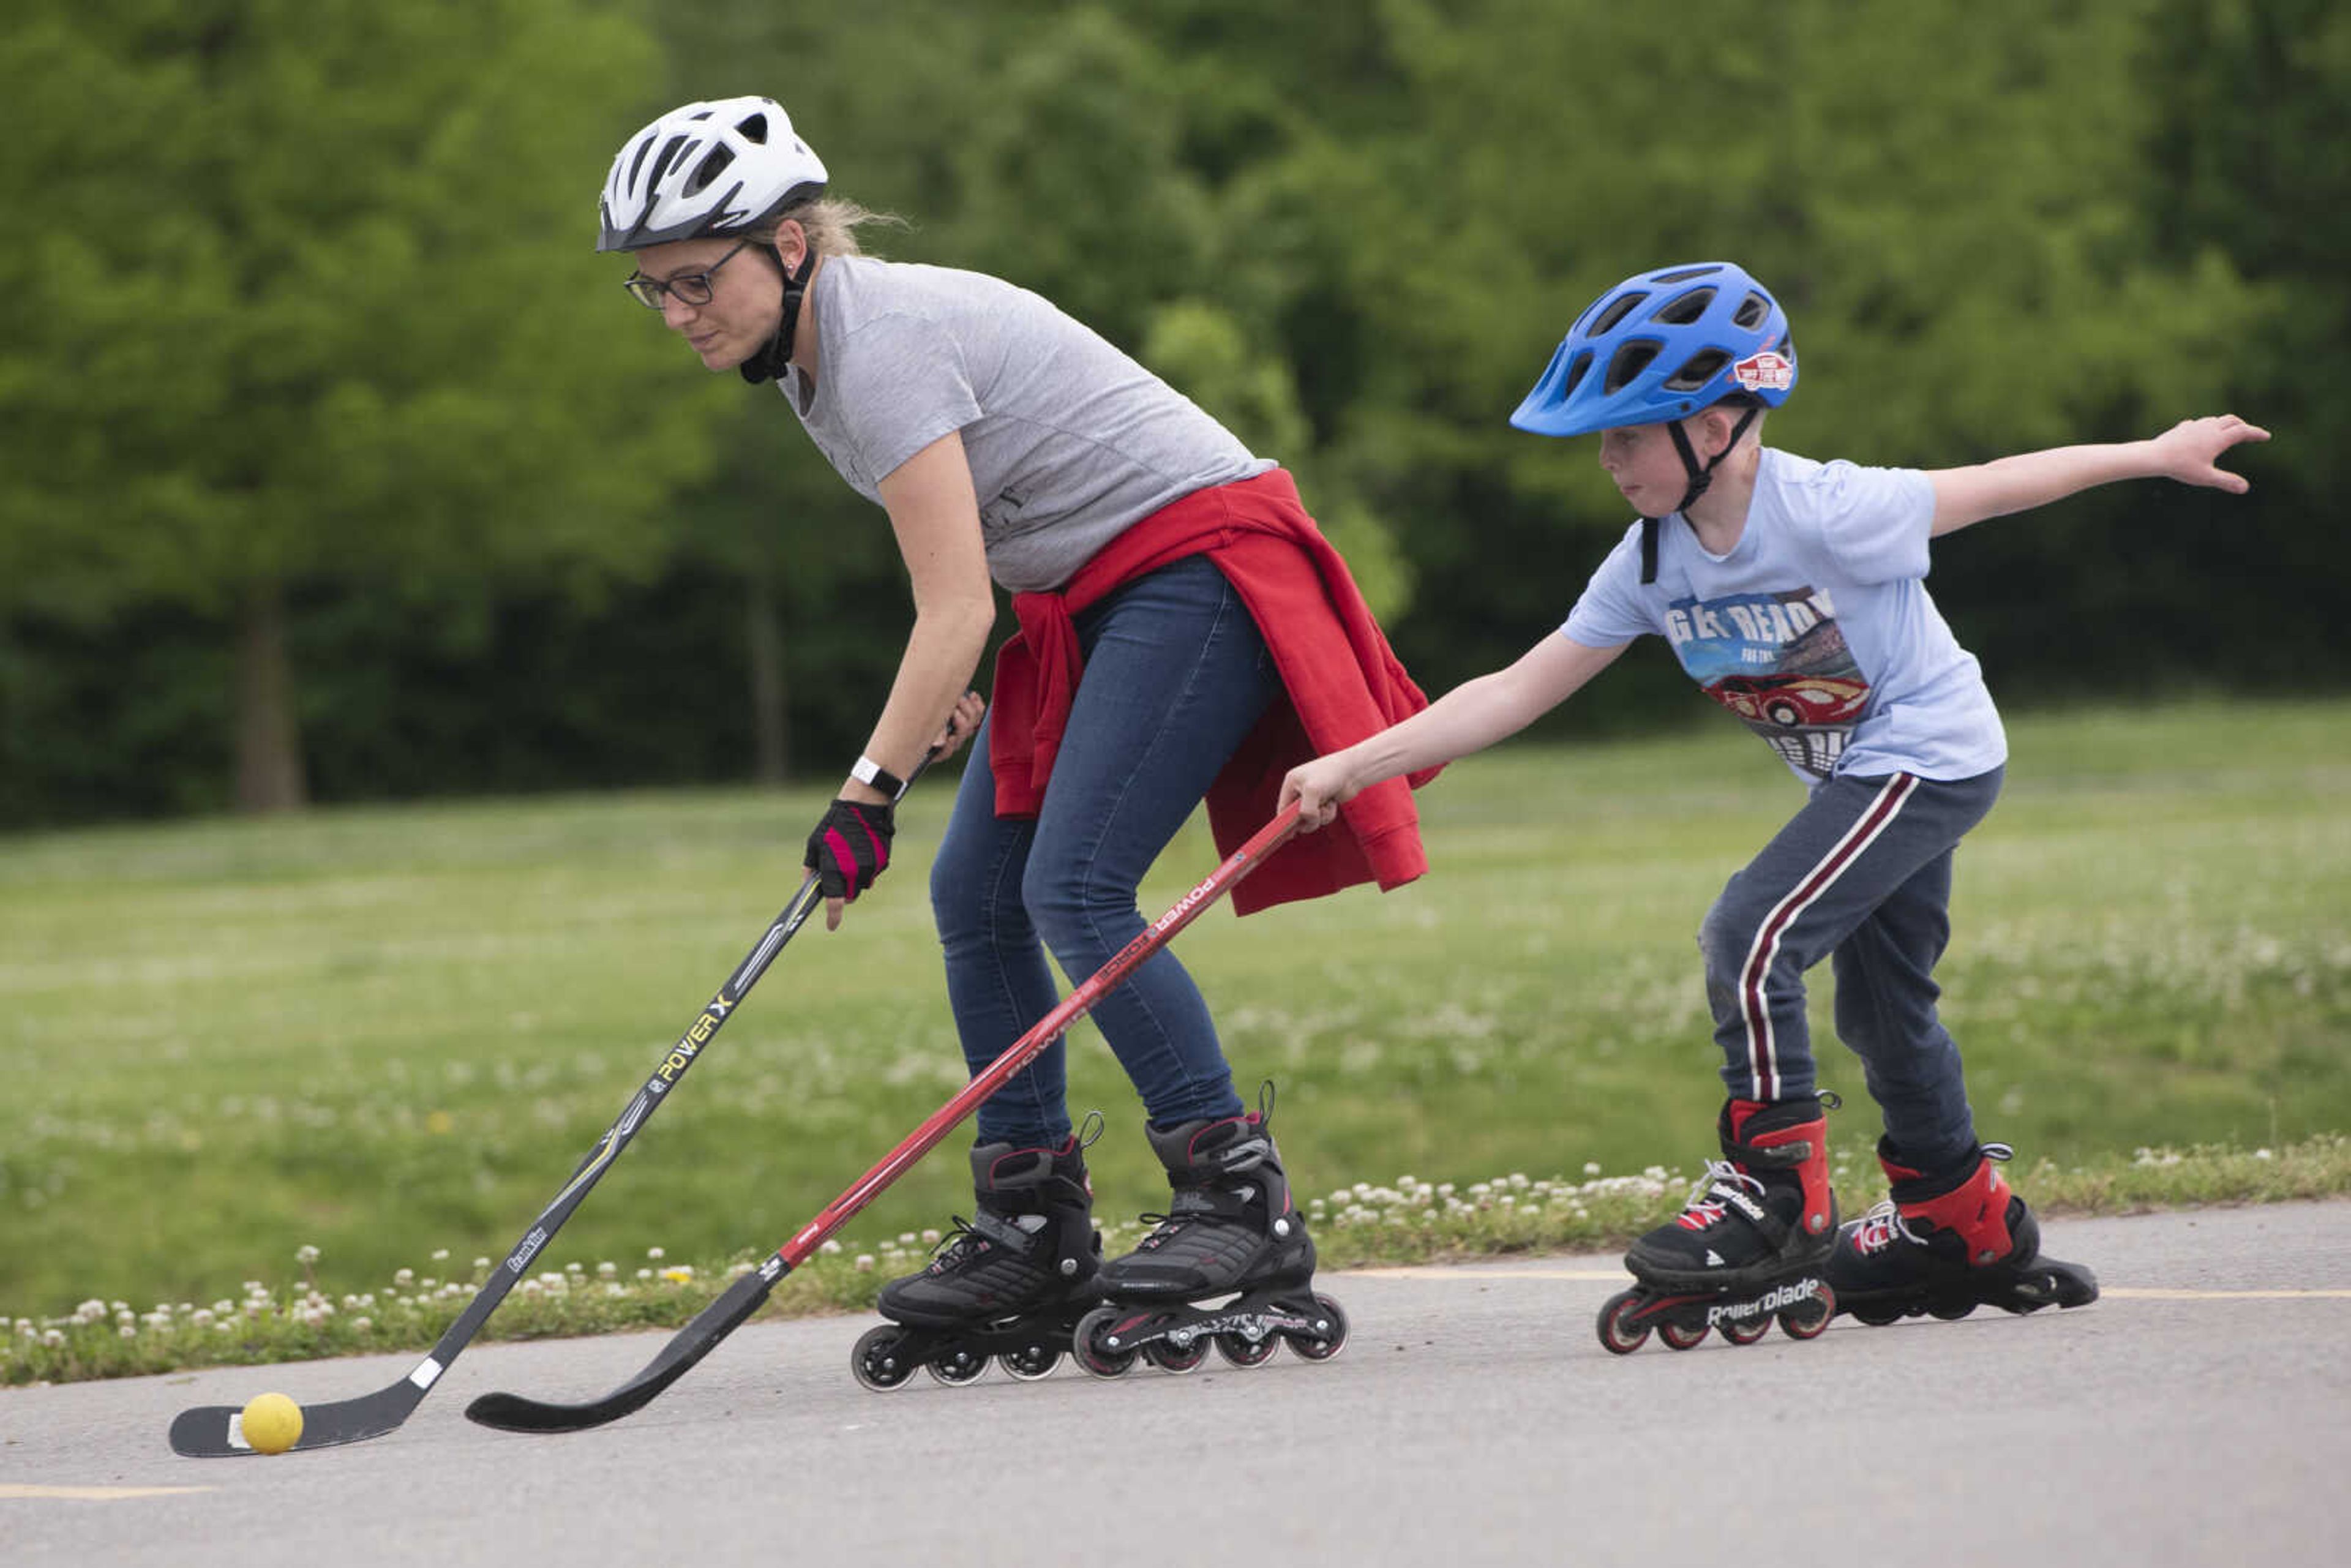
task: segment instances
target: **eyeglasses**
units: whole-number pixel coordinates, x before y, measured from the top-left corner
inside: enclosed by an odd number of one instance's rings
[[[737,254],[754,242],[747,235],[705,270],[677,275],[666,280],[653,278],[638,272],[623,280],[623,286],[639,303],[655,311],[664,308],[664,297],[673,295],[686,305],[697,307],[709,304],[715,295],[715,274]]]

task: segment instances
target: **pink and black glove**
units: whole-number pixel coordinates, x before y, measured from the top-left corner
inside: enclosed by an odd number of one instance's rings
[[[822,896],[852,901],[876,881],[888,863],[894,829],[893,806],[835,799],[808,840],[803,866],[818,873]]]

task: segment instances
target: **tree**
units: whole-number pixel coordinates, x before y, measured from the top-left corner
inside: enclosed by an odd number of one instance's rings
[[[681,384],[657,324],[604,321],[621,309],[611,261],[592,256],[592,204],[613,148],[644,117],[656,46],[624,7],[590,0],[517,0],[402,7],[350,0],[160,0],[108,7],[30,0],[0,43],[0,89],[12,102],[12,134],[0,144],[0,188],[20,193],[21,233],[0,266],[0,607],[98,622],[141,603],[178,602],[222,616],[236,629],[235,800],[249,810],[296,807],[304,800],[295,679],[286,654],[288,588],[320,580],[360,580],[421,595],[448,582],[551,578],[581,583],[650,568],[664,551],[662,504],[707,461],[707,391]]]

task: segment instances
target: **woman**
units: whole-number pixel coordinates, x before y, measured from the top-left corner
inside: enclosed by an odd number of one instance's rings
[[[771,99],[743,98],[680,107],[629,139],[603,192],[601,250],[633,253],[632,293],[689,342],[706,368],[776,383],[819,448],[852,487],[885,509],[910,578],[916,615],[892,689],[861,756],[809,841],[806,863],[820,876],[829,928],[890,863],[895,789],[945,723],[952,743],[980,714],[967,692],[994,620],[993,581],[1012,591],[1021,630],[998,654],[993,703],[932,871],[932,896],[961,1044],[977,1073],[1058,1001],[1046,949],[1074,979],[1090,975],[1144,929],[1135,888],[1151,863],[1204,798],[1225,851],[1270,817],[1288,766],[1362,738],[1426,706],[1285,475],[1131,359],[1038,296],[986,275],[864,257],[854,230],[872,214],[826,196],[827,170]],[[1291,1331],[1314,1261],[1262,1108],[1249,1113],[1237,1092],[1205,1002],[1181,964],[1163,948],[1092,1013],[1144,1103],[1147,1134],[1176,1193],[1164,1223],[1130,1256],[1102,1264],[1081,1149],[1064,1103],[1064,1047],[1058,1041],[981,1108],[972,1158],[977,1208],[925,1271],[884,1287],[881,1310],[906,1328],[867,1336],[856,1364],[870,1385],[893,1386],[922,1363],[959,1382],[995,1352],[1026,1374],[1052,1364],[1074,1318],[1099,1300],[1177,1303],[1245,1290],[1239,1353],[1278,1326],[1308,1350],[1335,1351],[1343,1327]],[[1397,780],[1353,802],[1339,832],[1286,847],[1240,891],[1241,912],[1371,879],[1390,888],[1426,870],[1408,789]]]

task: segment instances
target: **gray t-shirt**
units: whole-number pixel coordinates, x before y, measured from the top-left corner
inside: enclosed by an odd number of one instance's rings
[[[796,368],[778,383],[819,449],[856,491],[879,503],[878,482],[947,432],[960,431],[975,485],[990,573],[1012,592],[1057,589],[1111,539],[1149,514],[1198,489],[1254,476],[1271,468],[1214,420],[1115,347],[1037,295],[981,273],[840,256],[822,264],[812,285],[820,362],[813,396]]]

